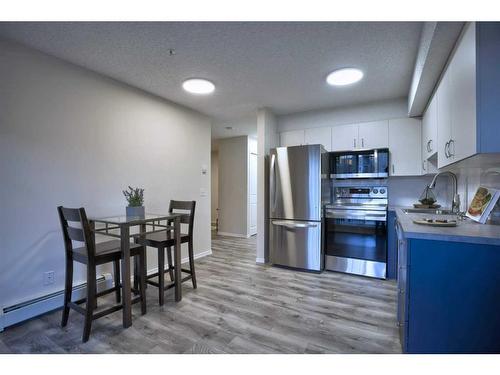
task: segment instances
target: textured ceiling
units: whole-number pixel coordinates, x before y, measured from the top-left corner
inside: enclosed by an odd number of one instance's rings
[[[50,54],[111,77],[212,116],[219,124],[253,115],[258,107],[269,107],[279,115],[319,108],[345,106],[408,96],[422,25],[417,22],[319,22],[315,23],[293,22],[176,23],[172,22],[148,23],[22,23],[0,23],[0,36],[15,40]],[[360,83],[351,86],[334,88],[325,84],[325,77],[332,70],[349,66],[361,68],[366,74]],[[181,82],[188,77],[204,77],[213,81],[217,90],[212,96],[194,96],[182,91]],[[171,48],[176,50],[174,56],[168,55]]]

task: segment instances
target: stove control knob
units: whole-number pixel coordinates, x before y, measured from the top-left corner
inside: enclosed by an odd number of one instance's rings
[[[378,189],[375,188],[372,190],[374,194],[377,194],[378,193]]]
[[[380,193],[383,194],[385,194],[386,190],[384,189],[380,189]]]

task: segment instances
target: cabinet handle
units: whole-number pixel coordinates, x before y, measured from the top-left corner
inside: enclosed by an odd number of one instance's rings
[[[428,141],[429,145],[429,152],[432,152],[433,151],[432,144],[432,139],[431,139]]]
[[[449,158],[448,150],[449,148],[449,142],[446,142],[444,150],[445,156],[447,158]]]
[[[364,147],[364,138],[362,138],[362,147]]]
[[[394,164],[392,164],[392,174],[394,174],[395,170]]]
[[[450,139],[449,144],[449,153],[450,157],[455,156],[455,145],[454,147],[455,141],[452,139]],[[453,151],[452,153],[451,148],[453,145]]]
[[[353,144],[354,148],[356,148],[356,140],[354,137]]]
[[[425,168],[425,160],[423,160],[422,163],[422,168],[425,172],[426,169]]]

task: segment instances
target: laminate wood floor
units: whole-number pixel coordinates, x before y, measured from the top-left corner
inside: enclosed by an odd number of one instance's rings
[[[213,236],[213,255],[196,260],[198,287],[195,291],[189,282],[183,284],[183,301],[174,303],[173,290],[167,291],[165,304],[161,309],[157,302],[157,289],[151,286],[147,288],[148,313],[141,317],[139,304],[133,306],[133,326],[127,329],[122,328],[121,311],[94,321],[90,339],[85,345],[81,341],[83,317],[71,310],[68,326],[63,329],[60,325],[61,311],[56,311],[5,330],[0,336],[0,353],[397,353],[401,351],[396,324],[396,287],[394,282],[378,280],[331,272],[316,274],[298,272],[255,263],[255,238],[243,239]]]

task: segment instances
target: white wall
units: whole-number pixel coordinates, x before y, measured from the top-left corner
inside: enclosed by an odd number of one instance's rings
[[[406,98],[397,99],[355,106],[304,112],[280,116],[278,118],[277,132],[320,127],[329,127],[337,125],[390,119],[408,117],[407,111],[408,107]]]
[[[89,216],[124,214],[126,202],[121,192],[128,185],[145,187],[145,207],[151,212],[166,212],[170,199],[197,200],[197,209],[195,223],[195,254],[209,252],[211,247],[210,226],[210,173],[202,175],[201,166],[210,164],[211,123],[207,117],[154,96],[54,58],[0,39],[0,167],[1,173],[0,196],[0,240],[1,246],[0,305],[6,306],[63,289],[64,275],[64,248],[56,207],[62,205],[73,207],[85,206]],[[55,270],[55,284],[43,286],[43,272]],[[75,282],[85,280],[84,267],[76,267]],[[155,268],[156,258],[153,251],[148,251],[148,268]],[[209,194],[200,198],[201,187]]]
[[[245,136],[256,137],[257,132],[257,128],[256,119],[255,115],[251,115],[240,118],[236,118],[229,120],[221,121],[216,119],[212,124],[212,138],[214,139],[231,138],[241,136]],[[227,127],[231,127],[231,129],[226,129]]]
[[[218,182],[219,178],[218,167],[218,151],[212,151],[211,154],[211,219],[212,223],[215,223],[217,218],[217,209],[219,205],[219,191]]]
[[[257,202],[258,206],[257,213],[257,241],[256,262],[261,263],[266,263],[269,259],[268,238],[268,212],[269,190],[269,171],[268,157],[270,149],[278,146],[279,140],[277,126],[277,120],[272,111],[266,108],[262,108],[257,111],[258,157],[258,173]]]
[[[218,232],[222,234],[247,237],[247,206],[248,195],[247,191],[248,183],[247,167],[248,163],[248,136],[240,136],[242,137],[226,138],[218,141],[219,166],[219,225]]]

